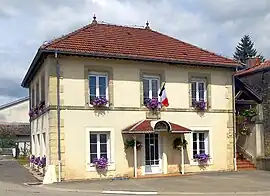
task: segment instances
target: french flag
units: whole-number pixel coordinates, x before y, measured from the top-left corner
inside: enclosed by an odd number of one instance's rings
[[[160,95],[162,105],[164,105],[166,107],[170,106],[169,105],[168,99],[166,93],[165,86],[165,82],[163,82],[160,90],[159,97]]]

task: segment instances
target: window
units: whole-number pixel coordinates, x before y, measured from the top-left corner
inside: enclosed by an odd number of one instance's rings
[[[36,94],[35,99],[36,97],[36,103],[35,101],[36,105],[38,105],[40,100],[38,99],[40,98],[39,93],[39,83],[36,84],[36,87],[35,91],[36,89]]]
[[[144,76],[146,77],[143,77],[143,92],[144,104],[147,99],[159,98],[158,93],[160,86],[160,82],[159,77],[148,76]]]
[[[35,104],[35,92],[33,87],[32,86],[31,93],[31,101],[30,99],[31,103],[31,108],[34,108]]]
[[[209,136],[208,132],[193,132],[192,135],[192,156],[194,159],[196,154],[199,154],[203,153],[207,154],[209,153],[208,134]]]
[[[89,74],[89,90],[90,94],[89,95],[90,101],[96,97],[106,97],[104,98],[108,99],[108,78],[107,74]]]
[[[45,77],[43,74],[41,77],[41,101],[45,101]]]
[[[206,83],[205,79],[194,78],[193,80],[192,78],[191,85],[191,90],[192,100],[192,104],[193,106],[195,102],[200,101],[205,101],[207,100],[206,89]]]
[[[90,138],[90,162],[93,163],[94,159],[97,158],[99,158],[98,159],[102,157],[108,159],[110,162],[110,142],[109,133],[97,133],[91,132],[89,136]]]

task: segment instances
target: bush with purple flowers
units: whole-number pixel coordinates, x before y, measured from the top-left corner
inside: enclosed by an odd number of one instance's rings
[[[38,105],[32,108],[29,112],[29,116],[30,118],[34,117],[34,116],[39,114],[44,110],[45,106],[45,101],[41,101]]]
[[[101,158],[97,159],[99,158],[95,158],[92,163],[94,164],[97,169],[106,169],[108,166],[108,160],[106,158],[102,157]]]
[[[152,98],[154,99],[145,99],[145,102],[144,103],[147,108],[153,110],[157,110],[155,109],[161,108],[161,104],[158,100],[157,98]]]
[[[94,97],[96,98],[92,98],[90,103],[94,106],[104,106],[108,104],[108,100],[104,97]]]
[[[32,155],[30,157],[30,161],[29,159],[30,163],[34,163],[35,159],[35,157],[36,156]]]
[[[195,101],[193,105],[194,105],[195,108],[199,111],[205,111],[206,109],[206,102],[203,100],[199,101]]]
[[[38,165],[40,161],[40,157],[36,157],[34,161],[34,164],[37,165]]]
[[[200,153],[202,154],[197,154],[193,157],[200,163],[207,163],[210,158],[210,156],[204,153]]]
[[[44,155],[40,160],[38,164],[38,166],[42,168],[46,167],[46,156]]]

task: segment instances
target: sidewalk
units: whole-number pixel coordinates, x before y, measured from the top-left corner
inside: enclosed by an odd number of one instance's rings
[[[146,192],[143,194],[160,194],[167,195],[200,194],[207,193],[212,195],[225,194],[231,195],[232,194],[243,194],[250,195],[263,194],[270,195],[270,185],[269,187],[270,172],[262,171],[250,171],[246,172],[242,171],[240,172],[218,172],[204,173],[188,176],[168,177],[160,178],[140,179],[118,180],[102,180],[92,181],[68,182],[58,183],[50,185],[42,185],[43,188],[53,190],[75,192],[109,193],[114,193],[118,195],[123,194],[132,194],[129,192]]]

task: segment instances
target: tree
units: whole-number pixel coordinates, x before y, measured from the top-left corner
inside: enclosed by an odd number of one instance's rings
[[[260,59],[262,63],[265,59],[262,54],[257,54],[257,50],[254,47],[254,41],[253,43],[249,35],[244,35],[241,39],[237,46],[236,45],[236,50],[234,54],[234,59],[238,60],[243,63],[246,64],[248,58],[256,57],[260,58]]]

